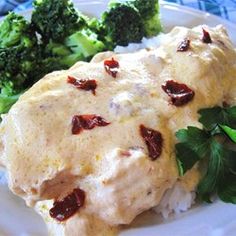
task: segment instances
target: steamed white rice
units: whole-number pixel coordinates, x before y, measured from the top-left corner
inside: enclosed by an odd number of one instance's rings
[[[149,38],[143,38],[141,42],[142,43],[131,43],[127,46],[126,47],[122,46],[116,46],[116,49],[115,47],[114,52],[119,53],[129,53],[137,51],[143,49],[151,49],[159,47],[162,41],[167,39],[166,34],[164,34],[162,33],[155,37]]]
[[[193,190],[193,192],[188,192],[181,186],[179,182],[177,182],[172,188],[166,191],[161,201],[158,206],[154,208],[155,212],[159,213],[166,219],[172,214],[178,215],[182,212],[184,212],[188,210],[195,202],[196,194]]]

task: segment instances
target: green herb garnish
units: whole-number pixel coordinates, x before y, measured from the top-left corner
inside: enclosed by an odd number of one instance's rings
[[[216,193],[222,201],[236,204],[236,128],[235,130],[236,122],[236,107],[221,108],[220,106],[207,109],[202,109],[199,111],[200,117],[199,121],[204,125],[202,129],[190,126],[186,129],[182,129],[177,132],[176,136],[179,141],[176,145],[176,149],[177,163],[180,175],[183,175],[197,163],[200,161],[205,162],[206,168],[206,172],[203,176],[198,186],[197,192],[200,198],[205,201],[211,202],[211,196]]]
[[[208,130],[214,129],[218,124],[230,126],[232,128],[236,128],[236,106],[230,107],[221,107],[217,106],[217,107],[203,109],[199,110],[200,117],[199,121],[203,124],[204,128]]]

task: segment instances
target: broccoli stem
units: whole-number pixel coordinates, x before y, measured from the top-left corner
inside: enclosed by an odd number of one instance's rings
[[[8,112],[11,107],[19,98],[19,97],[22,93],[19,94],[11,96],[6,95],[2,94],[0,94],[0,114],[4,114]]]

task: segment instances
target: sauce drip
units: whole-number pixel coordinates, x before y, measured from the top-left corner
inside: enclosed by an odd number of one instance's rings
[[[161,155],[163,143],[163,139],[161,133],[158,131],[148,128],[141,124],[140,127],[140,133],[146,144],[148,149],[149,155],[149,157],[153,160],[155,160]]]
[[[60,201],[55,201],[52,208],[50,209],[49,213],[51,217],[59,221],[64,221],[66,220],[76,213],[79,209],[81,207],[84,205],[85,197],[85,192],[82,190],[78,188],[77,188],[73,190],[73,192]]]
[[[177,49],[178,52],[183,52],[187,51],[190,47],[190,40],[187,38],[185,38],[179,45]]]
[[[176,106],[181,106],[186,104],[192,100],[195,94],[193,90],[190,89],[187,85],[178,83],[172,80],[168,80],[163,86],[162,84],[162,89],[166,92],[171,99],[172,104]]]
[[[72,134],[78,134],[82,132],[82,130],[89,130],[95,128],[96,126],[100,127],[109,125],[110,123],[105,120],[105,119],[100,116],[98,116],[93,114],[91,115],[75,115],[72,120]]]
[[[208,31],[206,31],[203,27],[202,32],[203,30],[203,35],[202,39],[203,43],[210,44],[208,43],[212,43],[212,40]]]
[[[116,78],[117,74],[119,70],[119,62],[117,61],[113,58],[110,60],[105,60],[104,63],[104,67],[107,73],[113,77]]]
[[[75,78],[71,76],[68,76],[67,81],[68,83],[72,84],[78,89],[80,89],[88,91],[93,91],[91,92],[95,95],[96,94],[95,89],[96,91],[97,85],[96,80],[78,80]]]

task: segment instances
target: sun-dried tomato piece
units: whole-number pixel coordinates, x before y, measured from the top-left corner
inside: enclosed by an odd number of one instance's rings
[[[212,40],[210,35],[208,31],[207,31],[203,28],[202,27],[203,35],[202,39],[203,43],[210,44],[208,43],[212,43]]]
[[[224,102],[222,104],[224,108],[226,108],[230,106],[226,101],[222,101]]]
[[[119,62],[117,61],[113,58],[110,60],[105,60],[104,63],[104,67],[107,73],[113,77],[116,78],[117,74],[119,70]]]
[[[185,38],[179,45],[177,49],[178,52],[183,52],[187,51],[190,47],[190,40],[187,38]]]
[[[95,95],[96,94],[95,91],[97,87],[97,83],[96,80],[86,80],[80,79],[82,80],[77,80],[77,79],[71,76],[68,76],[67,81],[68,83],[72,84],[78,89],[80,89],[88,91],[93,91],[91,92]]]
[[[172,80],[168,80],[163,86],[162,84],[162,89],[166,92],[171,99],[172,104],[176,106],[181,106],[186,104],[192,100],[195,94],[193,90],[191,90],[188,86],[184,84],[178,83]]]
[[[140,133],[146,144],[148,149],[149,155],[149,157],[153,160],[157,159],[161,154],[162,152],[163,140],[162,136],[160,132],[152,129],[150,128],[148,128],[141,124],[140,127]]]
[[[89,130],[94,128],[97,126],[99,126],[100,127],[109,125],[110,123],[105,120],[105,119],[100,116],[98,116],[93,114],[91,115],[75,115],[72,120],[72,134],[77,134],[81,133],[81,131],[85,129],[85,130]]]
[[[79,208],[83,206],[85,201],[85,192],[82,190],[78,188],[75,188],[72,193],[67,196],[63,199],[59,201],[55,201],[52,208],[49,211],[50,216],[55,219],[59,221],[64,221],[66,220],[76,213],[79,209]]]
[[[126,150],[122,150],[118,153],[123,157],[130,157],[131,155],[132,154],[128,151]]]

